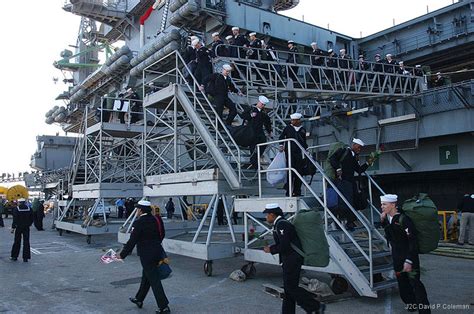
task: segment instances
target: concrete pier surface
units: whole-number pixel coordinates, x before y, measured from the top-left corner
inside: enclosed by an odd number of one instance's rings
[[[28,263],[24,263],[21,257],[15,262],[9,260],[13,236],[10,232],[11,218],[5,219],[5,228],[0,228],[0,312],[10,313],[153,313],[157,308],[151,290],[145,301],[143,309],[139,309],[128,300],[128,296],[134,296],[138,288],[141,274],[140,262],[136,255],[129,256],[123,263],[102,264],[99,257],[109,248],[117,249],[121,247],[115,234],[93,236],[91,245],[87,244],[84,236],[72,233],[64,233],[61,238],[56,231],[51,229],[51,216],[45,218],[45,231],[38,231],[32,226],[31,231],[31,244],[32,258]],[[163,282],[172,313],[281,313],[281,300],[264,292],[262,285],[268,283],[282,287],[281,270],[278,266],[256,265],[257,273],[256,278],[248,280],[242,283],[233,281],[227,277],[233,270],[241,268],[245,263],[241,256],[213,262],[213,277],[207,277],[203,271],[203,261],[175,255],[171,255],[173,276]],[[434,308],[433,313],[459,312],[474,313],[474,294],[471,283],[474,281],[473,260],[429,255],[421,255],[422,270],[422,280],[426,286],[429,298]],[[407,313],[397,291],[381,293],[378,299],[355,297],[328,304],[326,313]],[[315,277],[326,282],[330,280],[329,276],[305,272],[304,276]],[[296,313],[305,313],[299,307]]]

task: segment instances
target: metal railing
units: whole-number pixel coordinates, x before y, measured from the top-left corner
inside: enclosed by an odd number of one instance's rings
[[[389,93],[397,95],[402,94],[406,95],[415,93],[422,90],[425,78],[421,68],[417,68],[395,64],[391,64],[346,58],[332,57],[321,55],[276,50],[260,49],[221,44],[216,47],[215,55],[217,56],[214,61],[221,59],[228,59],[241,62],[240,67],[243,61],[253,63],[251,72],[264,82],[270,80],[274,76],[275,80],[292,78],[296,87],[318,89],[357,93]],[[226,51],[225,55],[219,55],[218,51]],[[277,71],[279,75],[272,75],[273,71]],[[303,71],[302,79],[297,75]],[[274,64],[273,68],[269,65]]]
[[[373,287],[373,265],[372,228],[366,218],[358,212],[339,190],[329,177],[325,174],[323,169],[311,156],[296,139],[291,138],[263,143],[257,145],[258,159],[260,161],[260,147],[278,144],[285,144],[288,153],[286,154],[288,159],[287,163],[287,167],[278,169],[262,170],[259,163],[258,175],[259,187],[259,196],[262,197],[262,173],[284,171],[288,171],[288,184],[289,196],[292,192],[292,180],[293,176],[297,177],[311,194],[324,209],[324,220],[325,232],[328,233],[328,215],[349,239],[369,264],[369,281],[370,287]],[[327,206],[327,195],[326,191],[329,186],[332,187],[339,197],[345,204],[360,222],[367,233],[368,237],[368,254],[346,228],[342,222],[331,211]],[[302,158],[306,159],[316,167],[317,171],[323,178],[323,192],[322,199],[306,181],[302,175],[293,167],[292,160],[292,151],[301,152]]]
[[[326,54],[323,50],[320,55],[312,54],[301,52],[295,52],[272,49],[268,49],[247,47],[226,44],[222,44],[215,47],[215,54],[218,59],[222,57],[243,60],[253,60],[261,62],[269,62],[274,61],[281,65],[287,64],[296,65],[308,65],[312,67],[320,67],[328,69],[334,68],[340,70],[345,70],[349,69],[366,72],[379,72],[383,74],[405,76],[409,75],[422,77],[423,73],[415,67],[407,66],[400,67],[400,64],[390,64],[382,62],[376,62],[352,59],[348,54],[346,58],[332,57]],[[226,51],[229,53],[224,55],[219,55],[217,51]]]

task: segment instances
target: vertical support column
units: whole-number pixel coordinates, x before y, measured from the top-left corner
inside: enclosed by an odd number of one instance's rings
[[[214,227],[215,221],[215,217],[217,212],[219,200],[219,195],[217,194],[215,198],[214,204],[213,206],[210,224],[207,236],[206,245],[208,247],[209,247],[212,236],[212,234]]]
[[[195,243],[205,223],[206,219],[209,214],[209,212],[211,209],[213,205],[211,204],[213,204],[216,197],[214,194],[209,203],[209,205],[204,214],[202,218],[198,228],[193,238],[192,243]]]
[[[178,134],[177,115],[177,98],[173,96],[173,120],[174,126],[173,124],[174,130],[174,146],[173,150],[174,156],[174,164],[173,162],[174,172],[177,173],[178,171],[178,154],[177,150],[178,146],[177,147],[178,141]]]
[[[229,208],[227,204],[227,201],[224,195],[222,195],[223,200],[224,208],[228,223],[229,231],[230,231],[233,243],[237,242],[236,241],[236,240],[232,223],[231,218],[231,216]]]

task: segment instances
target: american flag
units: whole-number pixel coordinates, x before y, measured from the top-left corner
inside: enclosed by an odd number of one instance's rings
[[[122,261],[118,259],[117,260],[116,253],[113,249],[109,249],[104,255],[102,255],[100,259],[102,263],[107,264],[118,261]]]

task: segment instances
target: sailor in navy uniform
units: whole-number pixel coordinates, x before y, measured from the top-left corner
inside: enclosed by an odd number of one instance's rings
[[[279,254],[279,260],[282,265],[283,273],[284,297],[282,307],[282,313],[285,314],[295,313],[296,303],[302,307],[307,313],[324,313],[325,306],[319,303],[312,294],[299,286],[299,278],[304,259],[301,255],[296,252],[293,248],[295,246],[301,250],[302,247],[294,226],[283,217],[283,212],[277,203],[272,204],[267,204],[263,213],[266,214],[266,218],[267,222],[273,225],[273,237],[276,244],[264,247],[265,253]]]
[[[254,32],[253,32],[249,34],[249,40],[250,38],[249,47],[250,49],[248,50],[247,55],[248,59],[258,59],[259,57],[262,58],[260,49],[262,49],[261,41],[255,36],[258,35]]]
[[[419,311],[419,313],[431,313],[426,291],[424,286],[420,279],[420,262],[418,254],[417,233],[413,221],[406,215],[398,211],[397,206],[397,195],[391,194],[387,194],[380,197],[382,211],[381,218],[382,226],[384,226],[387,240],[391,248],[394,270],[396,274],[401,299],[406,304],[409,311]]]
[[[254,145],[250,146],[250,151],[251,155],[250,160],[252,169],[258,169],[258,155],[256,150],[257,144],[263,143],[267,142],[267,138],[264,131],[266,131],[271,138],[272,134],[272,126],[270,118],[265,111],[265,107],[269,102],[268,98],[263,95],[259,96],[257,104],[252,108],[245,111],[241,116],[253,129],[255,133],[255,140]],[[260,155],[262,156],[267,146],[261,146],[260,151]]]
[[[291,120],[290,124],[285,127],[279,138],[280,140],[293,138],[305,149],[309,148],[306,142],[306,131],[302,125],[301,120],[303,116],[299,113],[295,113],[290,116]],[[291,168],[295,169],[298,173],[302,174],[303,164],[303,159],[301,150],[294,141],[289,145],[287,141],[285,144],[286,145],[280,144],[280,151],[285,151],[286,156],[287,164],[289,163],[289,156],[291,156]],[[285,186],[286,194],[288,196],[301,196],[301,190],[302,182],[296,174],[292,172],[292,193],[289,192],[290,186],[289,181],[290,179],[288,175],[287,182]],[[289,146],[291,145],[291,152],[289,152]]]
[[[140,257],[141,264],[143,269],[140,287],[135,297],[129,300],[140,308],[143,306],[143,302],[151,286],[159,309],[155,313],[170,313],[169,302],[166,296],[160,278],[159,280],[158,264],[166,255],[161,243],[165,235],[164,225],[162,221],[151,214],[152,209],[149,201],[142,200],[137,203],[137,214],[139,218],[134,222],[129,240],[125,245],[122,251],[116,255],[118,259],[125,259],[132,251],[137,244],[137,253]]]
[[[250,44],[246,37],[244,35],[240,34],[240,30],[239,27],[232,27],[232,31],[234,39],[234,45],[242,47],[249,47]],[[239,55],[238,57],[242,59],[245,59],[245,50],[243,49],[239,49]]]
[[[370,166],[368,162],[360,164],[359,157],[361,151],[365,144],[361,139],[354,138],[350,147],[339,148],[331,157],[329,161],[331,165],[337,173],[342,171],[341,179],[348,182],[352,185],[353,207],[357,210],[363,210],[367,205],[365,201],[365,197],[361,192],[358,187],[356,178],[354,174],[356,172],[360,174],[364,173]],[[348,223],[347,228],[351,229],[355,228],[353,223],[356,219],[352,212],[348,211]]]
[[[288,56],[286,62],[291,64],[295,64],[298,63],[298,58],[297,53],[299,52],[293,40],[289,40],[287,43],[288,51]],[[289,78],[290,78],[294,81],[297,81],[298,67],[299,66],[289,66],[288,68],[289,74],[288,72]]]
[[[16,261],[19,255],[21,243],[21,239],[23,238],[23,261],[27,263],[30,258],[31,260],[30,243],[29,239],[30,235],[30,227],[33,222],[33,213],[29,206],[26,204],[26,200],[21,197],[18,201],[18,206],[13,209],[12,234],[14,231],[14,241],[11,252],[10,260]]]
[[[210,52],[202,43],[199,39],[192,40],[192,45],[196,50],[196,67],[194,75],[198,83],[201,84],[212,74],[212,66]]]
[[[210,54],[212,58],[223,57],[228,57],[229,53],[227,48],[224,44],[224,42],[220,37],[219,33],[215,31],[212,35],[213,41],[211,48]]]

